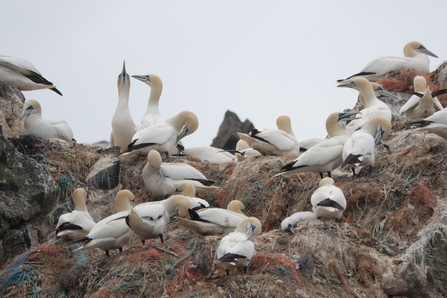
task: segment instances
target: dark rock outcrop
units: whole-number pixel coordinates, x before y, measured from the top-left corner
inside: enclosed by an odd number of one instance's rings
[[[213,140],[211,146],[218,148],[226,150],[230,150],[235,149],[236,144],[239,139],[237,132],[247,133],[254,129],[253,124],[248,120],[241,122],[237,115],[231,111],[227,111],[225,114],[224,119],[219,129],[218,134]]]

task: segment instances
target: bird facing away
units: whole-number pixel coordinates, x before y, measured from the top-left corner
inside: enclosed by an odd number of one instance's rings
[[[59,237],[66,241],[73,241],[84,237],[88,234],[95,224],[94,220],[90,215],[87,209],[86,204],[87,192],[82,188],[77,188],[73,193],[73,200],[75,208],[72,212],[63,214],[59,218],[56,227],[55,231],[56,233],[56,237]]]
[[[285,231],[287,231],[291,233],[294,233],[293,228],[296,224],[302,221],[309,220],[317,219],[317,217],[314,212],[307,211],[303,211],[305,212],[297,212],[286,218],[281,222],[281,229]]]
[[[82,246],[75,250],[84,249],[99,248],[105,251],[106,255],[109,256],[109,250],[117,249],[121,252],[124,245],[131,239],[134,234],[125,221],[125,217],[129,214],[131,207],[129,201],[135,198],[133,194],[128,190],[120,190],[116,196],[115,201],[115,205],[116,213],[105,218],[98,222],[92,229],[87,236],[70,243],[69,245],[83,242]]]
[[[334,218],[341,219],[341,218],[346,207],[346,199],[341,189],[335,186],[335,181],[331,178],[327,177],[322,179],[319,183],[319,188],[313,193],[311,197],[311,201],[313,212],[319,219],[329,220]]]
[[[377,81],[382,76],[394,71],[398,71],[402,69],[412,69],[418,72],[429,73],[429,64],[430,62],[428,56],[439,58],[430,51],[421,43],[416,41],[413,41],[406,44],[403,51],[404,56],[384,56],[371,61],[359,72],[345,79],[338,80],[337,82],[345,82],[357,77],[363,77],[371,81]]]
[[[121,152],[124,152],[127,148],[128,144],[130,144],[133,136],[136,131],[136,127],[133,120],[129,110],[130,77],[126,72],[125,63],[124,61],[122,71],[118,77],[117,81],[118,89],[118,104],[117,106],[111,122],[112,128],[111,136],[110,138],[111,146],[118,146],[121,148]]]
[[[163,121],[163,119],[159,111],[159,102],[163,89],[163,85],[162,81],[158,75],[152,74],[147,75],[132,75],[132,77],[143,82],[148,85],[151,89],[147,107],[146,111],[141,121],[141,124],[138,126],[137,131],[143,130],[145,128],[153,125]]]
[[[228,277],[230,268],[235,268],[238,270],[242,269],[245,274],[252,258],[256,253],[255,247],[254,243],[250,239],[251,236],[260,234],[262,225],[260,221],[253,217],[248,217],[239,222],[235,231],[222,238],[222,239],[217,250],[217,259],[222,263]]]
[[[289,154],[297,156],[299,155],[299,144],[294,134],[291,124],[291,118],[285,115],[279,116],[276,121],[277,129],[268,129],[260,130],[254,129],[248,134],[238,132],[239,137],[244,141],[252,148],[264,155],[276,155],[280,156],[283,154]]]
[[[143,179],[146,186],[155,196],[162,196],[164,197],[173,194],[177,187],[182,183],[186,181],[193,184],[197,193],[209,193],[218,190],[219,187],[211,185],[215,182],[207,179],[200,171],[185,163],[163,163],[160,154],[157,150],[151,150],[147,156],[147,162],[143,169],[142,174]]]
[[[163,235],[167,229],[167,224],[171,221],[168,213],[163,204],[153,204],[148,206],[145,208],[139,208],[138,211],[131,207],[130,212],[125,218],[126,223],[131,229],[137,237],[141,239],[143,246],[146,239],[153,239],[159,237],[163,244]]]
[[[45,79],[32,63],[22,58],[2,55],[0,55],[0,80],[1,82],[15,86],[22,91],[27,91],[43,89],[49,89],[53,91],[62,96],[62,94],[53,84],[53,83]]]
[[[21,135],[26,135],[30,134],[42,138],[55,138],[69,141],[73,141],[73,133],[71,129],[66,122],[52,119],[42,118],[42,109],[40,104],[37,100],[31,99],[25,102],[22,114],[20,120],[24,119],[24,126],[21,132]]]
[[[275,175],[276,176],[288,173],[311,172],[318,172],[322,178],[324,172],[327,172],[330,177],[330,172],[340,166],[343,162],[342,155],[344,143],[350,136],[346,129],[346,123],[354,119],[357,113],[337,113],[339,112],[330,114],[326,121],[326,128],[329,138],[315,145],[300,155],[297,159],[281,168],[281,172]]]

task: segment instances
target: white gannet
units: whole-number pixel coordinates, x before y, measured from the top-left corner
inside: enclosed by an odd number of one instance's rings
[[[217,259],[222,263],[228,277],[230,268],[242,269],[245,274],[252,258],[256,253],[255,247],[252,241],[249,240],[252,235],[257,235],[261,233],[262,228],[261,222],[257,219],[253,217],[248,217],[239,222],[235,231],[222,238],[222,239],[217,250]]]
[[[99,248],[105,251],[107,256],[109,256],[109,250],[117,249],[121,252],[123,247],[131,238],[134,234],[125,221],[125,217],[129,214],[131,206],[129,201],[134,199],[134,195],[128,190],[120,190],[116,196],[115,201],[115,205],[116,213],[103,219],[96,224],[88,234],[87,236],[70,243],[69,245],[82,242],[82,246],[75,250],[84,249]]]
[[[285,218],[281,223],[281,229],[285,231],[287,231],[291,233],[294,233],[293,228],[296,224],[302,221],[309,220],[317,219],[317,217],[314,212],[307,211],[303,211],[305,212],[297,212],[288,217]]]
[[[20,120],[24,119],[24,126],[21,132],[21,135],[31,134],[41,138],[54,138],[66,140],[71,141],[73,140],[73,133],[71,129],[66,122],[57,120],[42,118],[42,109],[40,103],[36,100],[30,99],[25,102]]]
[[[211,207],[202,209],[195,211],[190,209],[189,212],[190,218],[176,218],[180,224],[191,230],[203,235],[220,234],[227,234],[233,232],[240,220],[241,220],[247,217],[242,213],[244,206],[242,202],[237,200],[233,200],[228,204],[227,209],[217,208]]]
[[[141,208],[137,211],[131,207],[130,212],[125,219],[127,224],[135,234],[139,238],[141,239],[142,245],[144,245],[146,239],[156,239],[158,236],[163,244],[163,235],[167,229],[167,225],[170,221],[168,213],[163,204],[153,204],[146,207],[148,208]]]
[[[322,219],[329,220],[334,218],[341,219],[343,213],[346,207],[346,199],[341,189],[335,186],[335,181],[331,178],[323,178],[319,183],[319,188],[312,194],[311,198],[311,202],[313,211],[317,218]]]
[[[276,155],[289,154],[298,156],[300,153],[298,141],[295,136],[291,124],[291,119],[287,116],[283,115],[278,117],[276,121],[277,129],[268,129],[260,130],[254,129],[248,134],[238,132],[239,137],[243,140],[248,143],[249,146],[264,155]]]
[[[151,89],[147,107],[146,111],[141,121],[141,124],[138,126],[137,131],[140,131],[145,128],[153,125],[163,121],[163,119],[159,111],[159,102],[163,89],[163,85],[162,81],[158,75],[152,74],[147,75],[132,75],[132,77],[141,81],[147,84]]]
[[[422,120],[418,120],[409,122],[409,124],[411,124],[426,125],[415,129],[415,131],[424,131],[434,133],[438,135],[447,140],[447,109],[443,109],[441,110],[436,112],[432,115]]]
[[[402,107],[399,111],[400,115],[404,114],[405,117],[409,120],[422,119],[432,115],[438,110],[442,110],[443,107],[436,96],[438,96],[447,92],[447,89],[438,90],[433,92],[432,93],[427,85],[426,80],[423,76],[416,76],[414,79],[414,93]]]
[[[353,120],[347,127],[347,129],[351,134],[365,123],[369,120],[367,119],[377,116],[381,116],[387,118],[391,122],[392,118],[392,114],[390,109],[388,105],[377,98],[374,92],[373,86],[371,84],[367,79],[361,78],[357,78],[347,83],[340,84],[336,87],[345,87],[352,88],[360,92],[364,100],[364,106],[366,107],[360,110],[361,119]]]
[[[375,96],[379,99],[385,98],[389,98],[398,100],[399,99],[398,96],[397,96],[392,93],[387,91],[380,85],[375,82],[370,82],[370,83],[373,88]],[[366,106],[366,103],[362,93],[359,93],[359,100],[362,104],[363,108],[367,107]]]
[[[324,172],[327,172],[329,176],[331,171],[340,166],[343,162],[342,158],[343,146],[345,142],[350,136],[346,129],[346,123],[352,120],[357,113],[331,113],[327,119],[326,124],[326,128],[329,138],[315,145],[300,155],[297,159],[281,168],[281,172],[275,175],[276,176],[288,173],[309,172],[318,172],[322,178]]]
[[[166,199],[159,201],[148,202],[139,204],[134,207],[135,210],[142,213],[145,213],[147,208],[151,209],[153,205],[158,204],[162,205],[167,212],[170,220],[177,216],[182,217],[188,217],[189,215],[188,209],[194,208],[193,207],[189,198],[185,196],[181,195],[174,195]]]
[[[210,206],[208,202],[205,200],[201,198],[195,197],[196,193],[196,191],[195,186],[191,183],[187,181],[180,183],[177,187],[175,193],[180,192],[181,194],[182,195],[186,197],[191,201],[192,209],[195,210],[201,209]]]
[[[132,143],[129,144],[126,152],[138,153],[142,155],[146,155],[151,150],[155,149],[161,153],[172,154],[178,154],[179,150],[177,146],[180,140],[184,137],[193,133],[198,129],[199,123],[197,116],[193,113],[188,111],[182,111],[177,115],[139,131],[132,137]]]
[[[212,185],[214,181],[209,180],[199,171],[190,165],[183,163],[163,163],[160,154],[157,150],[151,150],[147,156],[147,162],[143,169],[142,174],[143,179],[146,186],[155,196],[167,196],[173,193],[179,184],[186,181],[192,183],[195,187],[197,193],[207,193],[215,191],[220,188]]]
[[[345,79],[338,80],[337,82],[343,82],[358,77],[363,77],[371,81],[377,81],[382,76],[394,71],[397,71],[403,69],[412,69],[418,72],[429,73],[429,64],[430,62],[428,56],[439,58],[434,54],[425,48],[420,42],[413,41],[406,44],[403,51],[405,57],[397,56],[384,56],[371,61],[358,73],[351,76]]]
[[[86,202],[87,192],[82,188],[77,188],[73,193],[73,200],[75,208],[72,212],[63,214],[59,218],[56,227],[55,231],[56,233],[56,237],[59,237],[66,241],[73,241],[84,237],[88,234],[95,224],[94,220],[90,215],[88,211],[86,206]]]
[[[50,82],[43,77],[40,72],[36,69],[32,63],[22,58],[2,55],[0,55],[0,81],[8,84],[16,86],[19,90],[24,91],[28,91],[42,89],[49,89],[53,91],[62,96],[62,93]]]
[[[212,164],[217,164],[222,165],[230,163],[235,161],[236,157],[232,154],[228,152],[218,148],[209,146],[197,146],[195,147],[185,148],[181,150],[181,155],[188,155],[201,160],[202,161],[207,161]]]
[[[349,164],[354,175],[356,175],[355,170],[355,165],[370,166],[370,171],[374,164],[375,158],[375,146],[381,142],[382,138],[386,138],[391,131],[391,124],[389,120],[383,117],[378,116],[369,119],[362,127],[354,132],[346,141],[343,148],[343,163],[341,168]]]
[[[262,155],[260,152],[250,147],[247,142],[241,139],[236,143],[236,147],[235,150],[240,154],[245,157],[249,157],[249,158]]]
[[[121,146],[121,152],[124,152],[127,148],[127,147],[131,142],[132,138],[136,131],[136,127],[133,120],[129,110],[129,106],[130,78],[126,72],[125,65],[124,61],[122,71],[118,77],[117,83],[118,87],[118,104],[114,113],[111,124],[112,126],[112,130],[110,140],[111,146]]]

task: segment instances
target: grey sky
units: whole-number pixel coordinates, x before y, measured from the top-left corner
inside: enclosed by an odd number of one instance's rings
[[[184,140],[186,146],[210,145],[227,110],[235,112],[242,121],[249,119],[258,128],[274,128],[276,119],[279,115],[290,115],[295,135],[300,139],[326,136],[324,122],[330,113],[353,107],[357,99],[357,91],[336,87],[335,81],[359,71],[372,59],[387,55],[402,55],[404,44],[415,39],[441,58],[430,58],[432,71],[447,58],[445,1],[249,1],[4,1],[0,12],[1,54],[21,57],[32,62],[45,78],[53,82],[65,96],[61,97],[49,90],[23,92],[27,99],[37,99],[42,105],[43,117],[67,120],[78,142],[89,143],[109,139],[112,118],[117,102],[116,80],[125,59],[129,75],[158,74],[165,85],[159,106],[162,116],[168,118],[183,110],[190,110],[197,114],[200,124],[198,131]],[[132,78],[130,107],[135,123],[139,124],[146,108],[150,87]]]

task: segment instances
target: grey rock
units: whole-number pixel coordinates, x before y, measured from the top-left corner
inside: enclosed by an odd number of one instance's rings
[[[86,180],[89,183],[100,189],[112,189],[119,185],[120,169],[120,159],[112,155],[108,155],[101,158],[95,163],[87,177]]]
[[[235,149],[237,141],[239,140],[239,135],[238,137],[237,132],[247,133],[254,129],[254,125],[248,120],[241,122],[237,115],[231,111],[227,111],[225,114],[224,119],[219,129],[217,136],[213,140],[211,146],[222,149],[227,150],[231,150]]]
[[[11,137],[15,137],[19,135],[22,124],[19,120],[22,112],[23,104],[25,100],[23,95],[17,87],[0,82],[0,124],[3,128],[3,135],[8,138]]]

